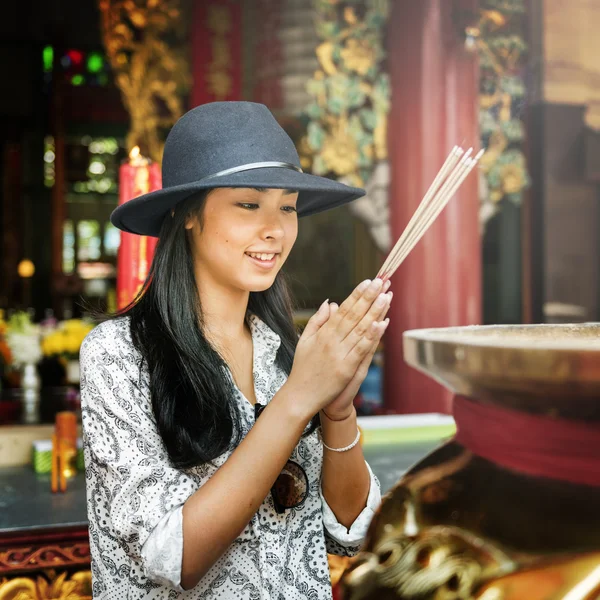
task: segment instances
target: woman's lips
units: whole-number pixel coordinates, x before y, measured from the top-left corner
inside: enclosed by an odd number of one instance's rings
[[[266,255],[272,257],[269,259],[264,260],[259,256],[265,256],[265,254],[259,255],[261,254],[256,254],[253,256],[248,253],[245,253],[248,258],[257,266],[261,268],[266,270],[270,269],[275,265],[277,260],[278,254],[270,254]]]

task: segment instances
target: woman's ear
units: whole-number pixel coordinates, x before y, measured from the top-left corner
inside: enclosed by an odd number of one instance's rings
[[[192,213],[188,214],[185,220],[185,224],[184,226],[186,230],[191,230],[197,222],[197,215]]]

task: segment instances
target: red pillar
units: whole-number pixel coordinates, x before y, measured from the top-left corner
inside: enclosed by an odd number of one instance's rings
[[[389,64],[392,92],[392,102],[389,124],[389,154],[391,171],[390,214],[393,240],[398,238],[454,144],[479,148],[477,113],[478,86],[476,57],[466,51],[457,18],[465,10],[476,10],[476,2],[469,0],[420,0],[416,2],[394,2],[388,29]],[[384,384],[386,409],[390,412],[407,413],[448,412],[451,396],[438,384],[406,365],[403,360],[402,333],[411,329],[480,323],[481,314],[481,253],[478,226],[478,186],[476,173],[472,173],[461,189],[393,277],[394,301],[390,312],[391,322],[385,337],[385,367]]]

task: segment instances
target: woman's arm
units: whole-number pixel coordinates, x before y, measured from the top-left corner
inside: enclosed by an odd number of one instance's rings
[[[349,529],[366,505],[369,494],[371,477],[364,458],[360,444],[356,444],[351,450],[344,452],[333,452],[324,447],[321,488],[324,498],[340,523]],[[342,448],[348,446],[355,440],[357,433],[357,424],[356,411],[352,410],[351,414],[343,420],[337,421],[329,419],[325,413],[321,410],[321,425],[324,444],[332,448]]]
[[[324,447],[321,488],[324,499],[340,524],[349,529],[366,506],[370,491],[371,475],[365,461],[360,444],[356,444],[352,449],[344,452],[334,452]],[[357,438],[357,417],[353,402],[366,376],[379,342],[380,335],[364,356],[351,381],[338,397],[328,406],[321,410],[321,426],[324,445],[333,448],[345,448]],[[384,319],[389,309],[393,294],[387,291],[390,285],[389,280],[380,288],[383,293],[372,306],[377,323]],[[331,304],[330,312],[336,317],[345,316],[349,313],[349,306]],[[365,328],[362,333],[367,338],[369,333]],[[384,332],[389,320],[383,321]]]
[[[98,487],[87,500],[94,504],[99,496],[110,498],[108,509],[112,530],[131,559],[146,561],[143,567],[153,581],[165,580],[187,589],[193,587],[242,531],[257,511],[292,452],[311,417],[320,407],[304,400],[293,383],[283,385],[246,437],[225,463],[211,478],[202,480],[170,466],[155,426],[145,392],[136,385],[136,367],[130,369],[131,361],[120,360],[127,346],[103,347],[115,336],[114,325],[109,323],[87,338],[82,347],[82,413],[88,475],[94,475]],[[152,537],[161,533],[182,533],[183,544],[177,548],[180,564],[169,566],[179,570],[176,578],[166,575],[155,563],[163,558],[151,550],[165,546]]]
[[[183,509],[183,557],[181,575],[181,586],[186,590],[194,587],[239,535],[258,510],[290,456],[311,416],[302,411],[302,404],[293,400],[290,388],[284,384],[265,409],[248,434],[221,468],[198,490],[185,502]]]
[[[355,380],[360,367],[364,367],[385,329],[385,325],[376,322],[382,311],[380,305],[374,302],[381,292],[382,282],[362,283],[340,307],[339,314],[331,316],[326,302],[310,320],[299,341],[292,370],[286,383],[273,398],[249,433],[216,474],[187,500],[183,508],[183,552],[181,585],[185,590],[193,587],[227,549],[255,514],[287,461],[312,415],[331,403]],[[361,499],[364,505],[369,489],[361,477],[349,513],[354,511]],[[363,453],[358,447],[351,456],[336,459],[356,467]],[[333,431],[341,435],[351,424],[333,424]],[[333,483],[348,475],[338,464]],[[330,432],[327,437],[333,446],[338,440]],[[363,467],[368,474],[363,458]]]
[[[345,319],[330,319],[326,304],[309,322],[298,344],[290,377],[271,401],[256,424],[222,467],[207,481],[201,481],[169,464],[156,428],[145,391],[138,384],[137,364],[129,359],[130,343],[124,334],[124,325],[111,322],[101,325],[86,339],[81,350],[82,376],[82,411],[85,437],[86,467],[96,478],[110,502],[107,507],[113,531],[129,556],[136,560],[141,558],[145,544],[170,512],[179,507],[182,519],[183,541],[180,584],[188,588],[193,587],[226,550],[253,517],[291,454],[310,418],[339,395],[383,331],[375,326],[366,337],[351,334],[359,322],[364,326],[375,318],[370,309],[375,297],[360,286],[346,302],[354,307]]]

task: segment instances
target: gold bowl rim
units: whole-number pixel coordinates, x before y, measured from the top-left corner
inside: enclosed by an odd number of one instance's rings
[[[515,325],[476,325],[406,330],[403,334],[403,339],[421,342],[428,342],[481,349],[537,352],[546,353],[550,351],[585,353],[600,353],[600,323],[579,323],[575,324],[537,324]],[[590,330],[598,332],[598,338],[590,344]],[[536,335],[529,338],[524,334],[547,332],[547,336]],[[587,335],[575,336],[580,331],[588,331]],[[559,337],[549,337],[552,332],[556,333]]]

